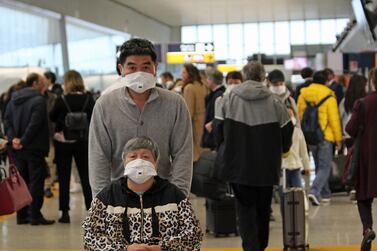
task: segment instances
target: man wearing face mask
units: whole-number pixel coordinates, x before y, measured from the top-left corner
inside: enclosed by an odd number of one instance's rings
[[[121,74],[120,80],[109,89],[98,99],[94,108],[89,133],[89,174],[93,197],[103,188],[111,182],[123,176],[123,166],[121,156],[123,147],[127,141],[136,136],[148,136],[158,143],[161,153],[158,173],[160,177],[167,179],[181,189],[187,197],[189,193],[192,175],[192,132],[190,118],[186,104],[180,95],[161,88],[156,88],[156,70],[157,66],[155,49],[150,41],[143,39],[131,39],[123,44],[120,49],[118,69]]]
[[[278,96],[283,102],[286,106],[288,108],[293,109],[294,115],[294,116],[298,122],[299,122],[297,105],[296,104],[295,100],[291,97],[291,93],[290,92],[286,86],[285,82],[285,78],[283,72],[277,69],[275,69],[269,73],[267,79],[269,84],[269,88],[271,92]],[[300,127],[300,123],[296,125]]]

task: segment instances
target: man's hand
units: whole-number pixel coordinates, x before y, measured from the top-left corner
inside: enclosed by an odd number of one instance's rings
[[[22,149],[23,145],[22,147],[21,140],[18,138],[14,138],[12,141],[12,145],[15,150],[19,150]]]
[[[211,133],[213,129],[213,122],[212,121],[208,122],[206,125],[205,123],[205,127],[208,133]]]
[[[337,141],[336,144],[336,150],[339,151],[341,150],[342,146],[342,142],[341,141]]]

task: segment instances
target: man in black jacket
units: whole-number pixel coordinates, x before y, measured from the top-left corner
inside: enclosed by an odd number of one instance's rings
[[[216,144],[213,129],[213,122],[215,114],[215,102],[218,97],[222,96],[225,91],[225,88],[223,84],[223,74],[216,70],[211,70],[207,75],[207,85],[211,92],[206,96],[205,101],[206,106],[205,117],[204,129],[201,142],[201,146],[205,148],[209,148],[212,150],[216,148]]]
[[[263,251],[268,245],[270,211],[273,187],[278,184],[281,166],[281,159],[289,154],[289,150],[292,143],[293,126],[288,112],[284,104],[277,96],[273,95],[263,83],[265,79],[265,71],[263,65],[255,61],[250,61],[243,69],[243,74],[246,81],[236,86],[228,93],[223,96],[222,113],[215,118],[223,121],[223,127],[224,141],[220,147],[222,155],[224,168],[221,172],[220,177],[232,185],[237,203],[237,212],[239,219],[239,228],[244,251]]]
[[[7,135],[15,158],[17,167],[28,186],[33,199],[31,205],[22,209],[17,212],[17,224],[26,224],[30,222],[33,225],[46,225],[53,224],[54,220],[46,220],[42,215],[40,211],[43,205],[44,185],[44,181],[47,175],[46,170],[44,157],[47,156],[49,149],[49,135],[47,109],[47,103],[42,94],[46,87],[44,79],[40,74],[32,73],[28,75],[26,82],[26,87],[14,93],[5,113],[5,121],[8,127]]]

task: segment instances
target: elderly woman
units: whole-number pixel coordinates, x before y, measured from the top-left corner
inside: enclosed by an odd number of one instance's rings
[[[157,176],[157,166],[159,155],[159,150],[157,144],[147,137],[136,137],[127,142],[124,148],[122,158],[125,166],[124,177],[114,181],[102,190],[93,201],[87,217],[83,223],[84,235],[84,245],[86,250],[125,250],[129,251],[136,250],[199,250],[202,237],[202,233],[190,203],[183,193],[176,186]]]

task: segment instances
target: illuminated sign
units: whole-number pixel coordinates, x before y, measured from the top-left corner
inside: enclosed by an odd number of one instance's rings
[[[212,52],[206,52],[202,53],[196,52],[168,52],[166,56],[166,60],[168,64],[173,64],[194,63],[214,63],[214,53]]]
[[[214,46],[212,42],[206,43],[186,43],[168,44],[168,52],[166,55],[166,62],[169,64],[197,63],[214,63]]]

